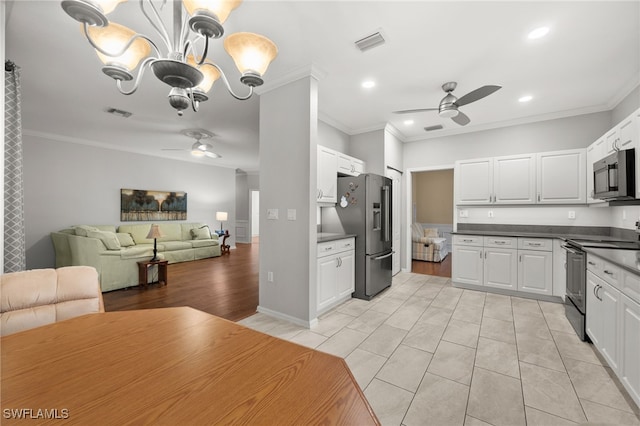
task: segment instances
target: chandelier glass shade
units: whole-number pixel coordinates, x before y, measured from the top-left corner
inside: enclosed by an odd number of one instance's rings
[[[232,11],[240,5],[241,0],[164,0],[162,4],[173,4],[173,24],[171,32],[165,24],[153,0],[138,0],[142,14],[157,32],[156,42],[148,36],[109,20],[106,16],[127,0],[63,0],[61,4],[66,13],[79,22],[86,38],[104,65],[102,69],[105,74],[114,79],[121,94],[130,95],[137,90],[146,69],[150,67],[156,77],[171,87],[168,97],[171,105],[182,115],[183,111],[191,106],[194,111],[198,111],[199,103],[208,100],[207,93],[218,79],[222,80],[232,96],[242,101],[252,97],[254,87],[263,85],[263,77],[269,65],[277,55],[277,47],[272,41],[261,35],[245,32],[230,34],[224,41],[225,50],[230,55],[241,74],[240,81],[248,87],[248,94],[240,96],[234,93],[222,69],[207,57],[210,39],[222,38],[224,31],[223,25]],[[131,88],[125,89],[122,82],[132,80]]]

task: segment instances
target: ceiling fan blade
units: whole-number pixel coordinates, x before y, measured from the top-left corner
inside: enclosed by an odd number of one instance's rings
[[[476,101],[481,99],[493,93],[501,88],[501,86],[490,85],[486,85],[479,88],[459,98],[455,103],[459,107]]]
[[[186,151],[186,149],[179,149],[165,148],[160,149],[163,151]]]
[[[453,121],[462,126],[469,124],[470,120],[470,119],[467,115],[460,111],[458,111],[458,115],[452,118]]]
[[[413,109],[407,110],[393,111],[394,114],[407,114],[420,112],[429,111],[436,111],[439,109],[437,108],[423,108],[421,109]]]

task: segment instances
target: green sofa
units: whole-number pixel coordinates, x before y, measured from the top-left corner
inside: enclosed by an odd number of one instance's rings
[[[138,285],[138,261],[147,260],[153,256],[153,239],[146,239],[151,223],[136,223],[138,224],[108,225],[79,225],[56,232],[51,232],[51,236],[55,252],[55,267],[84,265],[95,267],[99,274],[102,292]],[[221,249],[217,234],[210,232],[207,224],[197,223],[159,223],[159,228],[164,236],[157,239],[158,257],[173,263],[202,259],[221,255]]]

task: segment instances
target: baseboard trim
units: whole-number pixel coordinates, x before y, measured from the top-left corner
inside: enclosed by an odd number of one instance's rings
[[[563,298],[558,296],[554,296],[542,295],[533,293],[521,292],[517,291],[476,285],[457,282],[452,281],[452,286],[454,287],[491,293],[505,295],[551,302],[558,303],[564,303]]]
[[[257,308],[257,311],[266,315],[280,319],[302,326],[308,329],[312,328],[318,324],[317,317],[307,321],[285,314],[269,309],[259,305]]]

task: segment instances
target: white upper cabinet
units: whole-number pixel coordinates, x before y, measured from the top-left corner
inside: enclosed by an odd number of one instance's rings
[[[337,203],[337,152],[326,147],[318,146],[317,157],[317,201],[320,203]]]
[[[605,134],[606,146],[605,156],[619,150],[624,150],[638,147],[638,136],[637,121],[638,111],[637,111],[627,117]]]
[[[494,172],[493,181],[493,202],[497,204],[528,204],[535,203],[536,183],[536,176],[535,155],[519,155],[515,156],[499,157],[495,158],[493,168]]]
[[[545,204],[582,204],[586,203],[586,149],[577,149],[575,150],[557,151],[537,154],[537,202]]]
[[[578,149],[534,154],[528,154],[458,161],[455,169],[456,205],[477,205],[500,204],[508,205],[527,204],[586,204],[586,153],[585,149]]]
[[[456,186],[457,204],[490,204],[493,200],[493,158],[486,158],[484,159],[479,159],[460,161],[456,163],[455,176],[454,181]]]
[[[586,179],[587,203],[589,204],[606,202],[604,200],[593,198],[594,194],[593,165],[593,163],[601,159],[605,154],[605,137],[603,136],[587,148],[586,153]]]
[[[338,167],[337,172],[344,175],[351,176],[357,176],[364,172],[364,163],[363,161],[345,154],[338,153]]]

